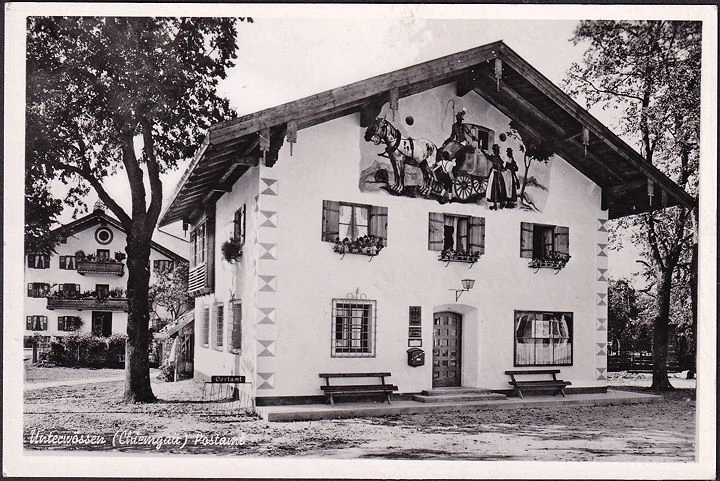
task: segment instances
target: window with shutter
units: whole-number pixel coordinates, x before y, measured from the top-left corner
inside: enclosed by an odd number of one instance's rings
[[[340,203],[335,201],[324,200],[323,205],[322,240],[328,242],[335,242],[338,237],[339,239],[339,223]]]
[[[547,267],[559,269],[565,266],[570,259],[569,248],[569,228],[562,226],[522,223],[521,226],[521,246],[520,253],[521,257],[532,258],[532,262],[528,266],[534,268]]]
[[[440,213],[430,212],[429,215],[428,248],[430,251],[442,251],[444,246],[444,214]]]
[[[428,249],[432,251],[441,251],[440,261],[457,261],[475,263],[480,255],[484,254],[485,218],[465,216],[430,212],[429,219]]]
[[[238,355],[241,351],[242,335],[242,302],[239,300],[231,301],[232,329],[231,331],[230,346],[230,351]]]
[[[556,226],[554,230],[554,245],[555,251],[561,254],[569,254],[569,228],[562,226]]]
[[[383,245],[387,246],[387,229],[388,211],[387,207],[381,206],[374,206],[370,206],[370,211],[369,234],[377,237],[381,237],[385,241]]]

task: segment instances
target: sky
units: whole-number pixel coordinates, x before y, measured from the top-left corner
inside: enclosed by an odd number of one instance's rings
[[[228,98],[240,116],[340,86],[499,40],[503,41],[548,78],[561,87],[566,72],[573,62],[580,62],[586,45],[575,45],[570,40],[581,13],[588,10],[582,7],[548,9],[516,6],[450,5],[421,6],[417,5],[334,5],[330,6],[296,5],[270,6],[239,5],[234,7],[231,14],[252,16],[254,23],[238,23],[238,61],[220,86],[219,93]],[[106,182],[106,189],[129,211],[129,191],[123,174]],[[188,163],[163,177],[165,204],[169,202]],[[591,110],[593,114],[612,129],[616,121],[607,111]],[[637,252],[625,253],[629,257],[618,262],[626,272]],[[72,209],[66,209],[59,220],[66,223],[72,219]],[[162,228],[181,235],[178,225]],[[97,196],[92,193],[87,205],[94,205]],[[213,15],[203,8],[201,15]],[[611,256],[611,271],[615,262]]]

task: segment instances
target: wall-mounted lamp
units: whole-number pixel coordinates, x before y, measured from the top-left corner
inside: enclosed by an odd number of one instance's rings
[[[451,289],[449,290],[454,290],[456,295],[456,303],[463,292],[468,291],[473,288],[475,281],[474,279],[464,279],[460,282],[462,282],[462,289]]]

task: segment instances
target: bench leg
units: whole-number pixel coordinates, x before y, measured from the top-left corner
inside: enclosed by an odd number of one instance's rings
[[[391,403],[390,399],[391,393],[386,393],[387,404],[388,402],[389,406]]]
[[[330,393],[329,396],[329,398],[331,406],[334,406],[334,402],[332,393]]]
[[[524,399],[521,391],[519,387],[518,389],[516,386],[515,390],[518,396],[521,400]]]
[[[566,395],[564,391],[564,388],[560,388],[560,392],[564,398],[565,396],[566,398]]]

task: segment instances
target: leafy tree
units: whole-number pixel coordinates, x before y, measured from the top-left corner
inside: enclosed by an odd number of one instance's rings
[[[595,105],[619,110],[621,133],[638,139],[644,157],[690,193],[696,195],[699,155],[700,87],[701,55],[701,24],[697,22],[653,21],[582,21],[575,31],[572,41],[588,45],[581,64],[574,64],[570,69],[567,82],[573,95],[584,97],[589,107]],[[671,308],[671,293],[674,276],[678,268],[691,268],[690,283],[696,283],[696,271],[691,271],[697,251],[694,242],[693,209],[682,206],[661,210],[661,193],[656,191],[652,197],[653,205],[659,210],[617,221],[616,229],[631,229],[633,242],[644,244],[647,248],[643,261],[657,302],[653,323],[653,380],[651,389],[661,391],[672,389],[667,377],[667,353]],[[611,242],[615,238],[611,231]]]
[[[227,100],[217,97],[216,88],[236,59],[236,18],[30,17],[27,24],[27,61],[26,162],[46,179],[58,178],[70,186],[65,202],[76,207],[84,205],[83,199],[91,187],[123,226],[127,234],[128,310],[126,357],[127,362],[124,400],[128,402],[151,402],[156,399],[151,390],[148,365],[150,241],[162,207],[163,189],[160,174],[176,167],[180,161],[191,157],[210,125],[234,116]],[[104,183],[108,177],[122,174],[126,177],[132,209],[127,213],[107,191]]]
[[[635,289],[626,278],[617,280],[611,279],[608,283],[608,338],[612,340],[618,340],[622,350],[634,350],[636,343],[636,325],[639,312],[637,302],[638,295]]]
[[[522,141],[520,149],[523,154],[523,164],[524,170],[522,184],[518,196],[523,204],[530,207],[535,207],[534,201],[526,192],[526,188],[529,182],[529,171],[533,160],[540,163],[548,164],[549,160],[555,153],[555,148],[552,142],[545,139],[537,139],[528,132],[523,127],[513,120],[509,124],[510,128],[509,135]]]
[[[191,303],[191,299],[188,295],[188,280],[189,268],[187,263],[179,263],[173,268],[164,268],[156,271],[156,280],[149,290],[149,301],[155,314],[160,318],[159,311],[161,309],[167,312],[172,320],[177,319],[187,308]]]
[[[37,253],[51,255],[60,239],[51,231],[57,220],[57,216],[62,212],[62,201],[53,197],[47,184],[43,179],[36,178],[29,171],[26,175],[25,200],[25,253]]]

